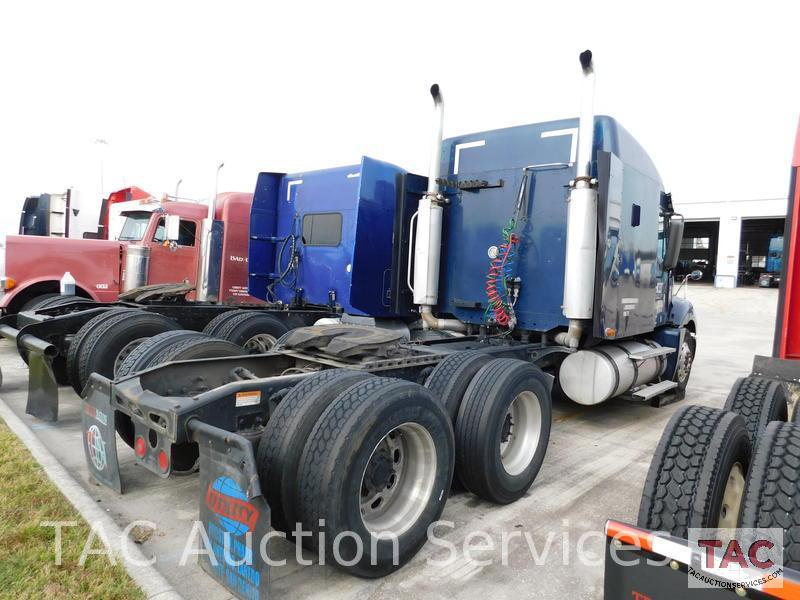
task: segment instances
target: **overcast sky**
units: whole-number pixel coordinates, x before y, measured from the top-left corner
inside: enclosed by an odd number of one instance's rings
[[[645,146],[677,202],[785,197],[800,96],[797,29],[800,18],[799,2],[562,2],[416,2],[219,2],[183,1],[91,2],[29,2],[5,2],[0,10],[0,184],[3,231],[15,231],[23,197],[73,187],[79,192],[84,217],[95,220],[103,160],[104,193],[133,183],[155,194],[172,193],[182,177],[181,194],[204,199],[213,194],[215,165],[224,160],[219,189],[252,191],[259,170],[288,172],[356,163],[363,153],[422,173],[426,169],[431,115],[430,83],[439,82],[446,98],[445,136],[577,115],[579,107],[579,50],[593,49],[597,75],[596,111],[616,117]]]

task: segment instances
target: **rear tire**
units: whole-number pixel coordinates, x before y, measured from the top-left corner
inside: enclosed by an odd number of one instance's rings
[[[784,387],[780,382],[751,375],[747,377],[737,379],[732,388],[723,409],[741,415],[745,422],[751,442],[754,448],[769,423],[773,421],[788,421],[788,409]]]
[[[94,303],[93,299],[72,295],[58,295],[57,297],[53,297],[46,300],[37,307],[37,310],[55,308],[66,304],[75,303],[83,304]]]
[[[709,407],[690,405],[676,412],[667,424],[654,454],[645,483],[639,512],[638,523],[640,527],[666,532],[676,537],[687,538],[689,528],[737,527],[745,480],[751,461],[751,444],[743,418],[736,414]]]
[[[152,358],[147,367],[154,367],[169,362],[185,360],[239,356],[246,354],[242,348],[237,345],[227,341],[214,338],[197,333],[197,337],[191,337],[180,339],[168,345]]]
[[[181,329],[180,325],[174,320],[159,314],[140,311],[130,312],[126,311],[103,321],[93,328],[82,344],[78,358],[78,375],[76,391],[80,394],[92,373],[98,373],[109,378],[113,378],[116,359],[120,351],[139,340],[144,340],[165,331]]]
[[[288,338],[293,332],[294,331],[290,330],[279,337],[276,341],[275,345],[273,349],[281,348],[285,347],[285,342]]]
[[[70,342],[67,353],[66,362],[66,373],[69,384],[80,394],[83,388],[80,386],[79,377],[79,358],[83,350],[83,345],[93,330],[108,319],[116,318],[123,312],[129,313],[137,309],[124,309],[114,309],[106,311],[92,318],[77,331]]]
[[[551,398],[546,375],[536,366],[528,362],[515,359],[495,359],[483,366],[472,379],[461,403],[455,428],[456,446],[456,472],[464,487],[481,498],[501,504],[508,504],[522,497],[533,483],[543,463],[549,439],[552,416]]]
[[[278,339],[288,332],[288,327],[273,315],[257,311],[240,311],[240,313],[225,321],[217,328],[216,337],[229,341],[242,347],[250,354],[261,354],[269,351],[275,346]]]
[[[371,578],[384,576],[408,562],[426,542],[428,526],[441,516],[453,475],[454,441],[449,416],[436,398],[421,385],[396,379],[372,377],[347,389],[323,412],[313,430],[303,452],[298,480],[300,514],[305,531],[311,531],[313,540],[319,540],[320,520],[324,520],[326,555],[333,558],[344,570],[357,576]],[[360,558],[356,555],[359,545],[362,551]]]
[[[115,374],[115,378],[121,378],[145,370],[151,366],[151,361],[161,352],[167,347],[180,340],[200,338],[206,339],[201,333],[191,330],[176,330],[164,332],[152,337],[142,343],[133,350],[122,363]]]
[[[454,353],[449,355],[436,365],[425,382],[425,387],[441,400],[451,418],[451,421],[455,424],[461,402],[470,383],[475,375],[491,358],[488,354],[475,351],[464,351]]]
[[[46,302],[51,299],[61,295],[58,293],[46,293],[34,297],[30,299],[23,303],[18,312],[34,311],[38,309],[38,307]]]
[[[783,566],[787,568],[800,569],[800,426],[793,423],[772,422],[767,426],[756,450],[750,474],[747,481],[741,523],[741,528],[779,528],[783,530]]]
[[[203,333],[213,337],[218,337],[217,333],[219,328],[230,319],[246,311],[240,310],[229,310],[213,318],[202,330]]]
[[[363,372],[341,369],[331,369],[310,375],[292,388],[275,409],[261,435],[257,458],[260,479],[267,501],[271,508],[272,522],[275,528],[289,534],[295,527],[299,520],[298,510],[297,475],[303,450],[321,414],[347,388],[373,376]]]

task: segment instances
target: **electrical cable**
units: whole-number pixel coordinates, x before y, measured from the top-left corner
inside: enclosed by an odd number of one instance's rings
[[[289,259],[285,266],[278,275],[267,287],[267,302],[278,303],[279,299],[276,294],[275,289],[278,285],[286,288],[296,290],[298,275],[297,269],[298,265],[297,238],[296,233],[289,233],[283,240],[279,249],[276,262],[279,271],[283,263],[285,250],[290,245]],[[297,217],[294,218],[293,229],[297,221]],[[291,275],[291,280],[287,278]]]

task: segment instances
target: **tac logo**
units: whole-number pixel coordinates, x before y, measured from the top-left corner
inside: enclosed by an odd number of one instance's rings
[[[107,464],[107,460],[105,444],[98,426],[92,425],[87,431],[87,445],[89,457],[95,468],[99,471],[105,470]]]
[[[733,566],[743,569],[753,566],[759,569],[769,569],[775,566],[775,561],[769,556],[769,552],[775,547],[775,543],[768,539],[757,539],[748,544],[744,548],[738,539],[729,540],[726,545],[721,539],[700,539],[697,544],[705,550],[704,561],[704,568],[709,569],[725,569]]]
[[[230,533],[237,536],[241,536],[253,530],[258,520],[259,512],[248,500],[247,496],[240,486],[230,477],[222,476],[216,479],[209,485],[205,499],[206,505],[218,518],[221,526]]]
[[[724,587],[733,589],[735,587],[755,587],[769,582],[773,586],[778,585],[783,571],[783,530],[779,528],[750,529],[746,528],[733,529],[729,528],[718,529],[689,529],[690,546],[696,549],[693,553],[692,564],[688,567],[689,587]]]

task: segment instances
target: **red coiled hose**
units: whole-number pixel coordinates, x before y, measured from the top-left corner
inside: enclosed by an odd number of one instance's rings
[[[498,285],[501,278],[505,278],[508,259],[512,251],[513,245],[517,243],[518,237],[512,234],[507,241],[499,246],[497,255],[491,262],[487,276],[485,288],[490,307],[494,314],[494,318],[498,325],[505,327],[509,324],[510,316],[504,302]]]

